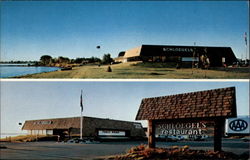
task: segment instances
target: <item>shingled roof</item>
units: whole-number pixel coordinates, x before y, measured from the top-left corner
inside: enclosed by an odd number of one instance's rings
[[[201,118],[224,117],[236,117],[236,106],[235,91],[235,87],[231,87],[229,88],[225,88],[210,90],[195,92],[174,95],[158,97],[150,98],[144,98],[141,103],[139,110],[136,117],[136,120],[155,120],[172,119],[195,118]]]
[[[29,120],[25,121],[24,126],[23,124],[22,130],[34,130],[53,129],[61,129],[76,128],[80,128],[80,117],[69,117],[67,118],[61,118],[47,119],[33,120]],[[135,122],[126,121],[109,119],[99,118],[83,116],[83,127],[86,128],[90,129],[91,128],[102,128],[117,129],[121,129],[124,127],[128,129],[129,128],[133,128],[135,124],[137,124],[141,127],[141,123]]]

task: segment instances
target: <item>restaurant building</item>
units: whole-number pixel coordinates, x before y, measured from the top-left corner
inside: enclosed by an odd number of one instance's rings
[[[145,133],[141,124],[142,123],[108,119],[89,117],[85,117],[84,115],[83,120],[83,137],[88,138],[100,138],[98,139],[112,138],[116,137],[117,138],[141,138],[145,136]],[[68,118],[63,118],[47,119],[33,120],[29,120],[25,121],[24,126],[23,124],[22,130],[27,130],[29,135],[51,135],[64,137],[79,136],[80,134],[80,117],[72,117]]]
[[[140,61],[147,62],[171,62],[187,64],[191,64],[192,67],[192,63],[200,67],[206,63],[210,66],[213,67],[227,66],[232,65],[235,61],[235,63],[238,61],[234,54],[234,53],[230,47],[219,47],[197,46],[185,46],[165,45],[141,45],[141,46],[131,49],[127,50],[124,54],[119,54],[117,58],[115,58],[115,61],[118,62]]]

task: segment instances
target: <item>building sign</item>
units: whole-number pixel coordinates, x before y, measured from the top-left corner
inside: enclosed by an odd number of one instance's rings
[[[166,52],[193,52],[195,51],[191,48],[174,48],[167,47],[163,48],[163,51]]]
[[[35,124],[33,125],[41,125],[48,124],[52,124],[52,121],[37,121],[33,123]]]
[[[205,122],[193,122],[187,123],[181,122],[179,123],[162,123],[156,124],[156,134],[159,135],[203,135],[207,134],[207,123]]]
[[[125,136],[125,131],[121,131],[111,130],[99,130],[98,133],[99,136]]]
[[[229,134],[250,134],[250,130],[249,125],[250,120],[249,117],[245,116],[245,117],[234,118],[230,118],[226,120],[226,133]]]

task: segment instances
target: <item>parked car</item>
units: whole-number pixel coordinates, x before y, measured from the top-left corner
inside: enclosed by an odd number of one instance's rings
[[[68,139],[67,143],[77,143],[84,142],[84,140],[77,138],[73,138],[69,140]]]
[[[177,136],[175,137],[180,141],[185,139],[184,136],[179,135]]]
[[[91,140],[92,139],[88,139],[86,140],[82,143],[91,144],[96,144],[101,143],[99,141]]]
[[[194,136],[190,136],[189,139],[189,140],[194,141],[204,141],[209,137],[206,135],[192,135]]]
[[[176,136],[172,135],[168,136],[166,136],[166,141],[169,142],[177,142],[179,140]]]
[[[96,144],[101,143],[99,141],[95,141],[90,139],[85,139],[85,140],[77,138],[74,138],[69,140],[68,139],[67,143],[75,143],[88,144]]]
[[[240,138],[245,142],[249,142],[250,141],[250,137],[243,137],[245,138]]]

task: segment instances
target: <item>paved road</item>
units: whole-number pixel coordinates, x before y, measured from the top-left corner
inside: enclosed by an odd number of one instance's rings
[[[65,143],[45,142],[40,142],[18,143],[0,143],[8,148],[6,149],[1,149],[0,159],[4,159],[85,159],[83,160],[95,159],[101,156],[105,156],[125,153],[128,149],[134,146],[148,143],[145,141],[139,141],[141,142],[135,141],[137,142],[105,142],[98,144],[69,144]],[[167,147],[175,145],[182,146],[187,145],[191,146],[191,149],[196,149],[211,150],[213,149],[213,145],[212,141],[208,141],[204,142],[157,142],[157,147]],[[248,142],[243,142],[239,140],[223,140],[223,150],[233,152],[237,154],[240,154],[248,151],[250,146]]]

